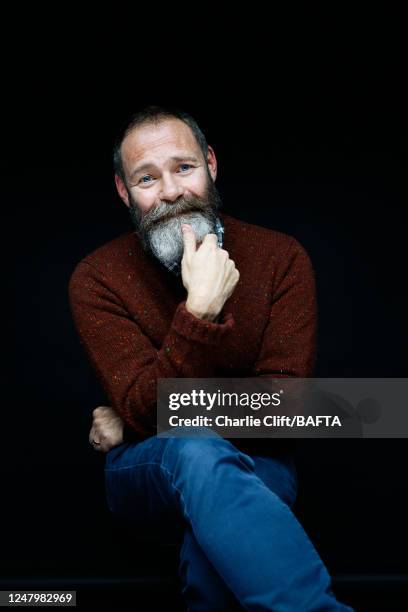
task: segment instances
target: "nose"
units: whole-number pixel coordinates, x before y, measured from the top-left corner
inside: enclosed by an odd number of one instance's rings
[[[169,174],[169,175],[162,177],[162,187],[161,192],[159,196],[161,200],[167,200],[172,202],[178,199],[183,193],[183,188],[181,184],[179,184],[175,178]]]

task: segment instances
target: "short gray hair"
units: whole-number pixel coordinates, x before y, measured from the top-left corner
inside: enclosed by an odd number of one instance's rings
[[[180,120],[190,127],[203,154],[205,162],[207,162],[208,146],[206,138],[193,117],[187,113],[178,109],[150,105],[143,108],[131,117],[121,129],[115,141],[113,152],[113,163],[115,173],[125,182],[125,175],[121,153],[121,145],[124,139],[132,130],[141,125],[148,124],[152,124],[157,125],[167,119],[175,118]]]

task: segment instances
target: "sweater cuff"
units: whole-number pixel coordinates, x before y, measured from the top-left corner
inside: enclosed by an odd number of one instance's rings
[[[234,327],[235,323],[232,314],[222,312],[220,318],[220,323],[214,323],[200,319],[191,314],[186,308],[184,300],[178,306],[175,312],[172,326],[179,335],[191,340],[210,345],[215,345],[221,342],[231,331]]]

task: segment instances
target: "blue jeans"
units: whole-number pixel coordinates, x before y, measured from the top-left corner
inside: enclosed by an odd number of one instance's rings
[[[331,579],[323,563],[304,530],[290,509],[296,498],[297,488],[296,470],[292,459],[251,456],[240,451],[229,441],[215,434],[211,437],[152,437],[140,442],[121,444],[107,453],[105,472],[107,499],[110,510],[117,516],[131,522],[142,539],[181,543],[179,573],[189,611],[240,610],[287,612],[345,612],[353,609],[338,602],[331,590]]]

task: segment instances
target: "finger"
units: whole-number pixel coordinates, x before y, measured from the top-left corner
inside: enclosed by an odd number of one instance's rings
[[[112,441],[106,440],[98,447],[98,450],[103,452],[104,453],[110,452],[109,451],[116,445],[111,442]]]
[[[100,442],[99,437],[94,427],[95,426],[93,426],[90,431],[89,436],[89,442],[96,451],[100,448]]]
[[[188,256],[192,254],[196,251],[196,237],[195,233],[193,229],[190,225],[186,224],[181,224],[182,233],[183,237],[184,249],[184,254]]]
[[[93,416],[97,416],[107,411],[111,411],[114,409],[108,406],[101,405],[96,408],[92,411]]]
[[[217,235],[213,233],[208,233],[210,234],[206,234],[202,242],[218,244],[218,239]]]
[[[93,443],[95,433],[93,427],[92,427],[90,431],[88,439],[90,444],[92,444],[92,441]]]

